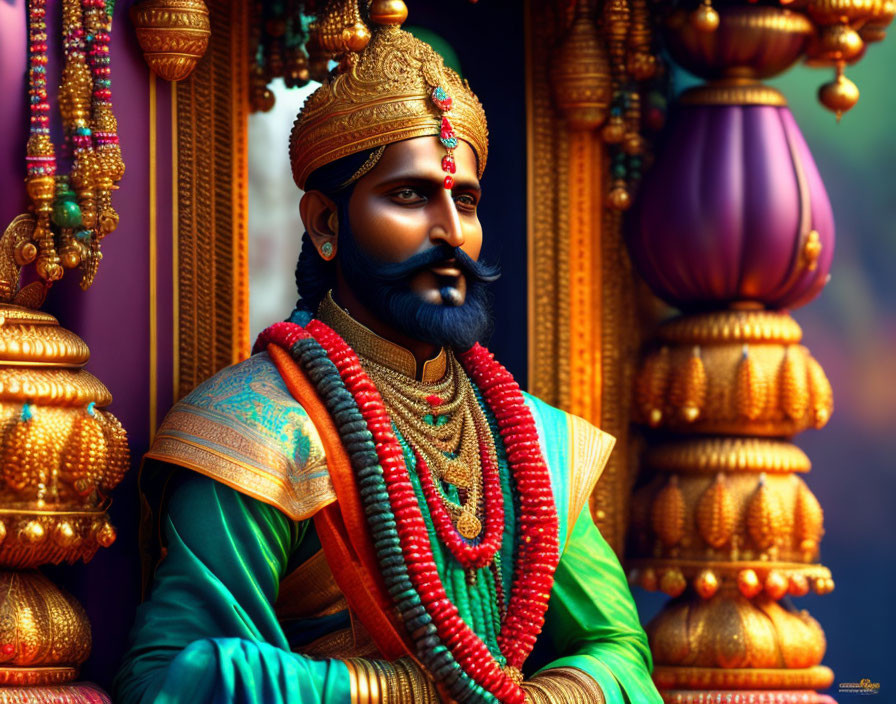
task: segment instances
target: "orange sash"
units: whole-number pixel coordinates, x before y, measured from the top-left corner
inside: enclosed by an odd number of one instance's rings
[[[391,660],[405,656],[412,656],[413,649],[406,640],[401,622],[383,582],[350,462],[335,425],[313,385],[289,354],[280,346],[269,344],[267,350],[290,392],[305,410],[318,432],[325,451],[327,466],[337,498],[336,503],[329,504],[314,514],[315,527],[331,571],[349,606],[370,634],[383,657]]]

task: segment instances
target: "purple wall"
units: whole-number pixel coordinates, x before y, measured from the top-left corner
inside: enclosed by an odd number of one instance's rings
[[[137,533],[139,510],[136,486],[138,460],[148,445],[150,433],[150,203],[150,75],[137,44],[127,12],[135,0],[119,0],[115,7],[111,47],[113,102],[127,171],[112,201],[121,218],[119,228],[103,242],[103,258],[95,284],[86,293],[79,289],[76,275],[69,274],[51,293],[45,308],[59,318],[61,324],[79,334],[91,348],[91,359],[87,368],[109,387],[114,399],[110,408],[128,431],[135,466],[116,491],[110,513],[120,537],[110,549],[101,550],[90,564],[47,569],[53,578],[74,593],[88,611],[94,630],[94,652],[82,672],[84,678],[108,687],[121,655],[140,594],[140,575]],[[7,100],[0,111],[0,193],[0,220],[4,226],[25,207],[24,156],[27,127],[26,94],[27,36],[25,0],[0,2],[0,89]],[[156,161],[157,268],[157,337],[155,341],[159,420],[170,404],[172,395],[171,128],[170,84],[157,79]],[[61,58],[59,27],[60,0],[48,0],[51,104],[55,130],[60,126],[55,97]],[[60,161],[60,172],[69,165]]]

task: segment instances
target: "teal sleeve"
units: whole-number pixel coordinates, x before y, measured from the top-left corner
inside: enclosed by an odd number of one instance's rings
[[[661,704],[662,700],[651,679],[652,659],[624,573],[616,556],[595,525],[586,506],[580,515],[558,566],[545,623],[545,633],[550,638],[554,653],[563,655],[543,668],[574,667],[586,672],[599,683],[609,704]]]
[[[156,572],[150,598],[139,608],[131,636],[131,644],[115,682],[115,701],[124,704],[194,704],[198,702],[254,704],[314,704],[343,703],[350,700],[348,670],[340,660],[313,660],[291,652],[273,609],[288,558],[301,540],[299,525],[274,508],[201,475],[185,472],[170,496],[162,524],[167,552]]]

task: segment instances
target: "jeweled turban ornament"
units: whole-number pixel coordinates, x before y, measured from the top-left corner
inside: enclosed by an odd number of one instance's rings
[[[340,158],[419,136],[437,136],[447,151],[442,161],[446,188],[452,188],[455,169],[453,151],[459,140],[464,140],[473,148],[478,160],[478,176],[482,175],[487,160],[488,134],[485,116],[482,106],[465,81],[458,76],[429,45],[400,29],[399,24],[386,24],[375,29],[367,47],[352,60],[343,62],[341,69],[308,98],[293,127],[290,143],[290,156],[294,178],[299,188],[304,189],[308,178],[316,169]]]

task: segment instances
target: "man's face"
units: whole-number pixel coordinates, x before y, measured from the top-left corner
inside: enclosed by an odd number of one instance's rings
[[[376,166],[356,183],[347,207],[348,223],[340,222],[338,257],[342,277],[355,294],[376,316],[416,340],[467,348],[485,333],[490,319],[483,284],[497,277],[496,269],[478,263],[483,234],[476,210],[480,196],[475,154],[468,144],[461,142],[455,152],[456,171],[452,190],[445,189],[441,161],[446,152],[436,137],[420,137],[388,146]]]

